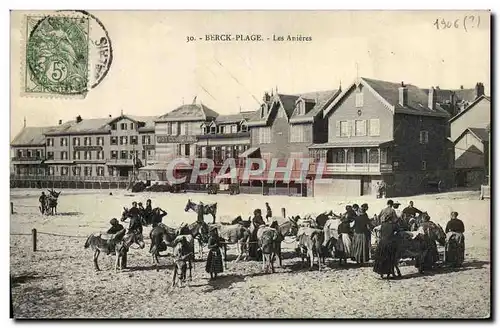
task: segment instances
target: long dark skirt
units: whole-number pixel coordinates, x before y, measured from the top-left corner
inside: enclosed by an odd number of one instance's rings
[[[415,260],[415,266],[421,273],[426,269],[433,269],[434,265],[439,259],[439,255],[436,243],[428,238],[424,238],[421,250]]]
[[[222,273],[223,271],[223,267],[222,256],[219,248],[216,250],[210,250],[207,257],[206,268],[206,272],[209,273]]]
[[[465,239],[463,233],[452,233],[447,240],[445,251],[445,257],[446,263],[455,266],[460,266],[464,263],[465,247]]]
[[[355,233],[353,239],[352,245],[353,255],[356,261],[356,262],[361,263],[368,262],[369,260],[369,252],[370,242],[368,238],[367,239],[367,234],[363,233],[359,234],[360,233]]]
[[[373,271],[381,275],[386,274],[391,274],[394,265],[397,258],[397,240],[381,240],[378,244],[374,256],[374,264]]]

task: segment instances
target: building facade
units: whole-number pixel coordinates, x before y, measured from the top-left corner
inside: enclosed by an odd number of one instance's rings
[[[451,140],[454,144],[455,152],[455,165],[456,171],[455,182],[458,187],[477,187],[486,182],[489,174],[489,128],[491,117],[491,99],[485,95],[481,95],[465,109],[450,119]]]
[[[405,195],[426,191],[430,186],[441,181],[449,185],[452,172],[452,156],[453,148],[447,139],[449,131],[447,124],[450,115],[436,103],[435,88],[428,94],[418,87],[364,78],[360,78],[353,83],[324,110],[325,117],[328,121],[328,143],[310,145],[311,157],[318,159],[326,159],[327,163],[322,179],[314,180],[314,195],[340,194],[357,196],[374,193],[377,182],[386,182],[388,195]]]

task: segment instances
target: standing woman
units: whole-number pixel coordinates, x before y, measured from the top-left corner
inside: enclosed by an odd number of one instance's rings
[[[339,264],[342,264],[342,258],[346,264],[347,263],[347,259],[352,257],[351,237],[350,235],[351,231],[350,226],[350,221],[348,217],[344,216],[341,220],[341,222],[338,227],[338,233],[339,235],[336,248],[335,255],[339,260]]]
[[[393,268],[397,259],[397,255],[398,247],[397,240],[395,234],[398,230],[398,226],[394,217],[390,216],[386,216],[384,221],[381,226],[380,233],[380,240],[377,246],[374,256],[374,264],[373,271],[379,274],[383,278],[384,273],[388,279],[390,274],[394,274],[393,272]]]
[[[359,215],[354,218],[354,225],[353,227],[354,233],[352,245],[353,256],[358,264],[361,264],[369,261],[369,257],[370,239],[369,241],[371,223],[366,212],[368,208],[368,204],[363,204],[359,210]]]
[[[220,241],[217,229],[216,227],[210,227],[210,236],[208,242],[209,253],[208,253],[206,265],[206,272],[210,274],[210,280],[216,279],[218,273],[223,273],[223,268],[222,257],[220,249]]]
[[[445,248],[445,262],[453,267],[459,267],[463,264],[464,260],[465,248],[465,240],[464,236],[465,228],[462,220],[458,219],[458,212],[451,212],[451,220],[447,223],[445,231],[447,235],[447,240]]]

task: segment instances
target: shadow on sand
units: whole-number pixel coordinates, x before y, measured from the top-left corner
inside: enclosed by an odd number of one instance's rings
[[[140,271],[156,271],[156,269],[161,270],[159,271],[167,269],[169,270],[173,270],[174,266],[174,263],[169,263],[171,264],[161,264],[157,266],[153,265],[140,266],[136,266],[127,268],[127,271],[131,272]]]
[[[21,285],[29,282],[33,280],[35,280],[51,278],[58,277],[54,275],[46,275],[42,276],[38,275],[35,273],[27,273],[27,274],[16,276],[11,276],[11,287],[17,287]]]
[[[83,215],[83,213],[79,212],[59,212],[55,215],[58,216],[76,216]]]
[[[216,278],[218,279],[208,281],[208,286],[212,287],[208,289],[203,291],[205,293],[209,293],[214,291],[228,288],[232,286],[233,284],[244,281],[246,276],[238,274],[231,274],[227,275],[223,275]]]
[[[468,262],[464,262],[462,267],[455,268],[444,265],[436,268],[432,270],[426,270],[423,274],[416,272],[406,275],[404,275],[400,278],[394,280],[404,280],[422,277],[425,276],[432,276],[450,273],[455,272],[461,272],[465,271],[481,269],[485,267],[485,265],[489,265],[491,263],[488,261],[480,261],[475,260]]]

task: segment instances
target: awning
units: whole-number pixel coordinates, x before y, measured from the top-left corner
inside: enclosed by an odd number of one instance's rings
[[[237,157],[242,158],[247,158],[253,155],[257,156],[255,157],[260,157],[260,147],[251,147],[242,153]]]
[[[25,160],[19,161],[13,160],[11,163],[15,165],[35,165],[40,164],[43,162],[40,160]]]
[[[72,164],[75,162],[72,160],[47,160],[43,163],[46,164]]]
[[[378,147],[386,145],[393,142],[393,140],[381,140],[383,141],[377,140],[370,141],[364,140],[353,140],[352,138],[345,140],[328,143],[317,144],[313,144],[308,147],[310,149],[316,149],[339,148],[349,148],[370,147]]]

